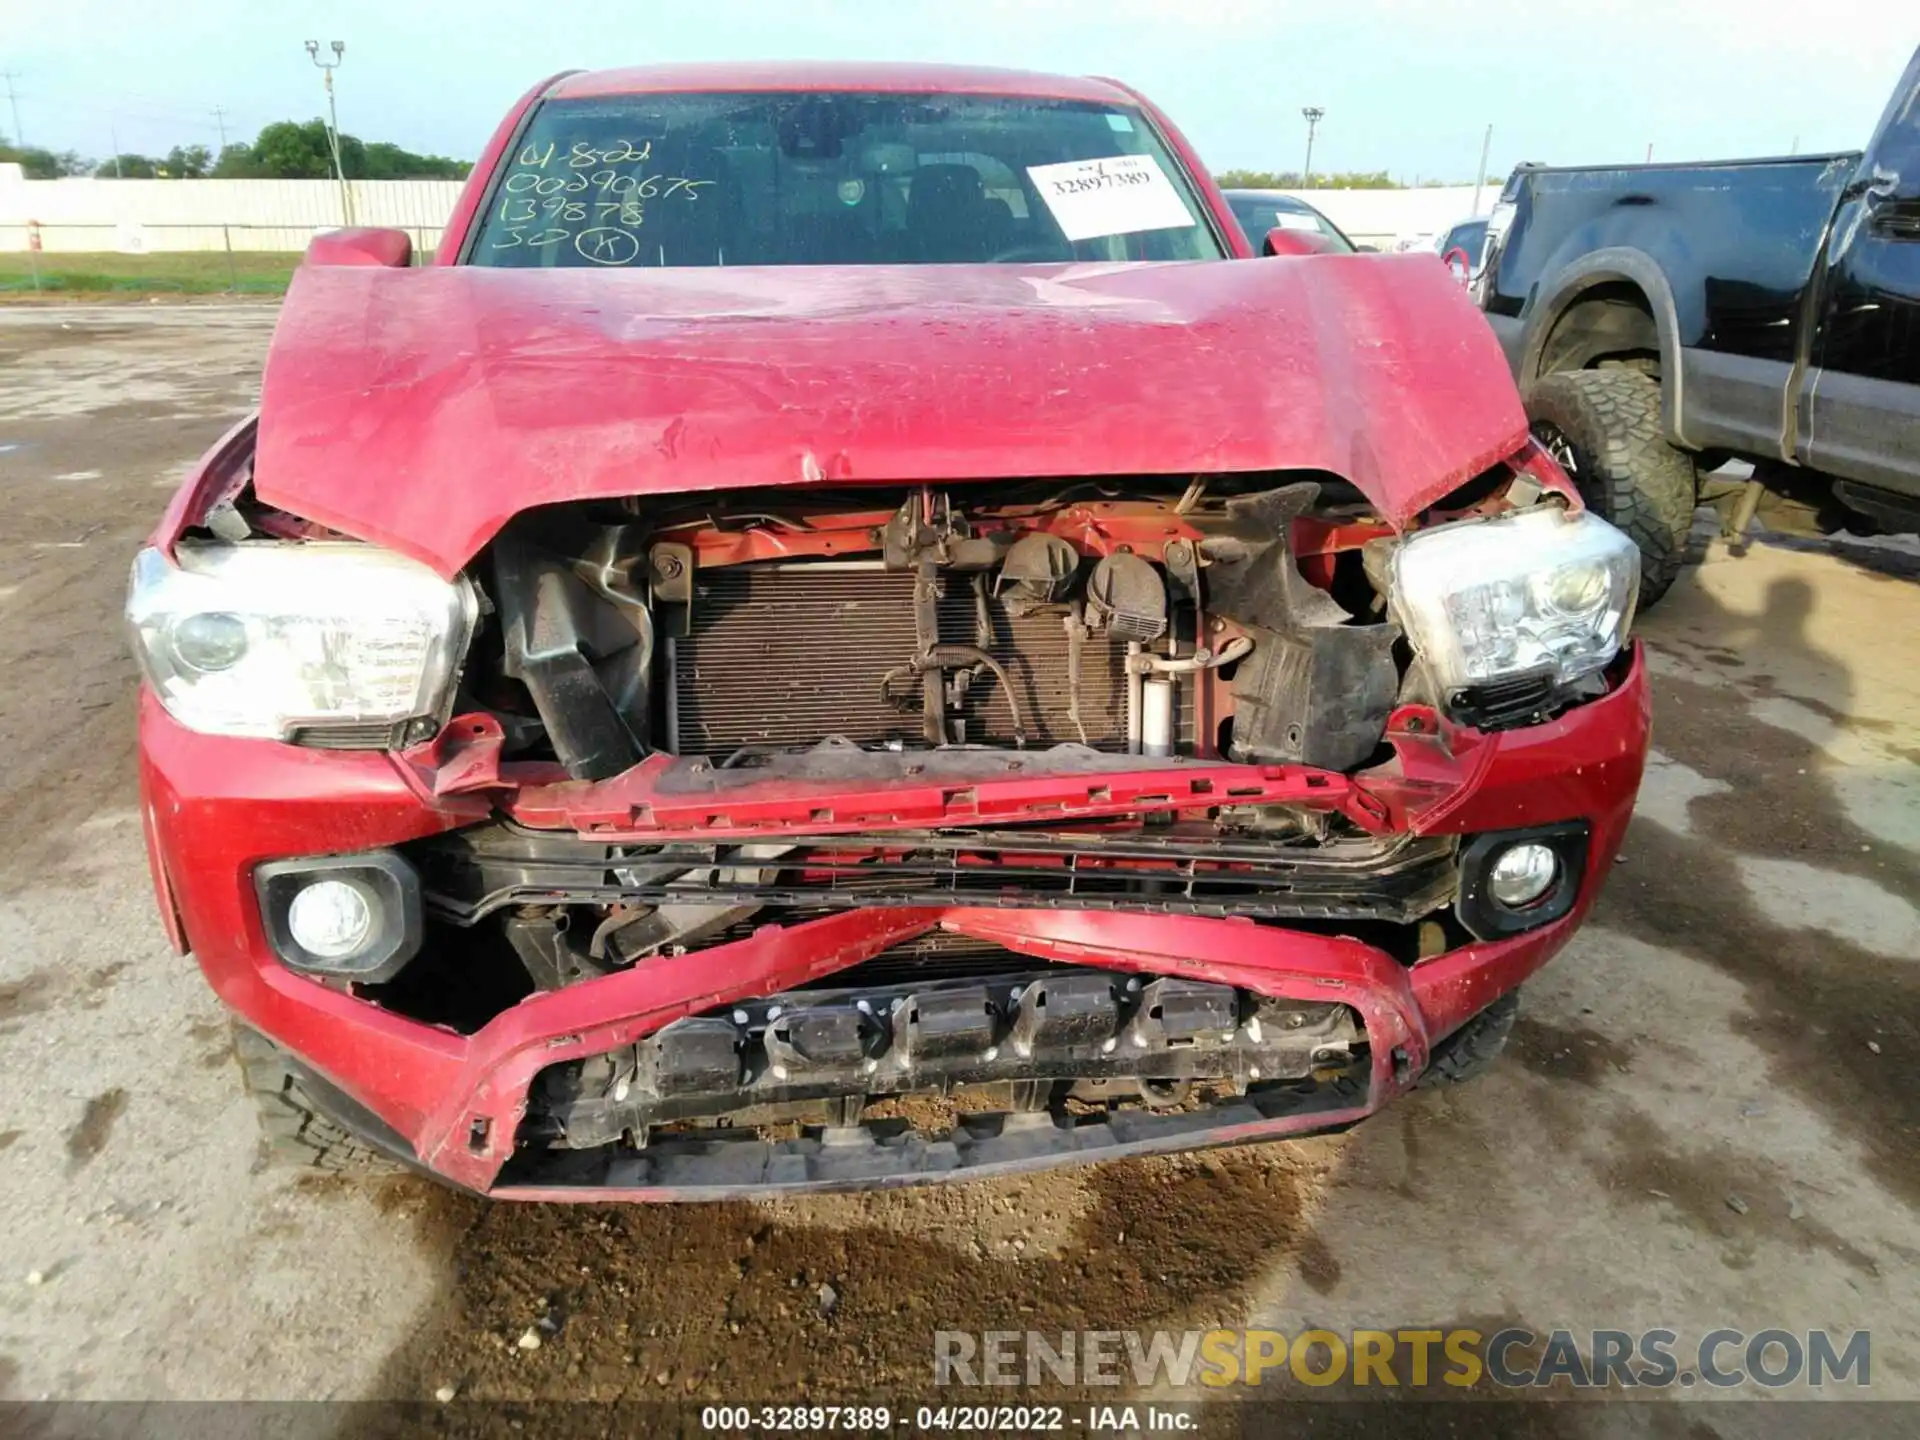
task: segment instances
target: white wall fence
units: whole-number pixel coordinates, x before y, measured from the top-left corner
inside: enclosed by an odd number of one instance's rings
[[[43,251],[302,251],[315,233],[345,224],[341,188],[336,182],[309,180],[9,180],[6,171],[18,168],[0,165],[0,250],[27,250],[31,229],[37,229]],[[436,244],[461,186],[457,181],[350,181],[347,186],[355,224],[408,229],[418,249],[429,250]]]
[[[45,252],[154,251],[299,251],[315,233],[345,224],[341,189],[335,182],[315,180],[23,180],[16,165],[0,165],[0,251],[24,251],[35,231]],[[1431,236],[1469,213],[1474,195],[1472,186],[1394,190],[1319,190],[1291,192],[1317,206],[1357,242],[1385,249]],[[348,184],[354,224],[408,229],[419,252],[433,249],[461,187],[454,181],[353,181]],[[1483,197],[1483,209],[1494,197],[1491,188]]]

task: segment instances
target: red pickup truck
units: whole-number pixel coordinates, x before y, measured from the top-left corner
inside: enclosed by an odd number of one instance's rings
[[[1500,1048],[1520,983],[1567,942],[1610,868],[1642,773],[1649,703],[1632,625],[1638,558],[1535,443],[1492,334],[1434,257],[1255,253],[1168,118],[1119,83],[942,66],[664,67],[559,76],[534,87],[495,133],[429,266],[393,231],[320,237],[293,282],[269,353],[260,409],[205,456],[135,563],[129,614],[140,658],[142,803],[162,918],[234,1013],[243,1069],[278,1147],[324,1166],[387,1157],[500,1197],[649,1199],[900,1183],[1295,1134],[1353,1123],[1425,1078],[1465,1076]]]

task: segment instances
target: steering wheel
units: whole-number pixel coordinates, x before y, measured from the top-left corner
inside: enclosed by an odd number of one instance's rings
[[[990,257],[988,263],[1010,263],[1020,261],[1049,262],[1064,263],[1071,260],[1071,256],[1061,257],[1056,247],[1037,243],[1024,243],[1003,249]]]

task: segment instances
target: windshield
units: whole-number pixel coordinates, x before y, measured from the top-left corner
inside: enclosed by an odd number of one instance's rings
[[[753,94],[648,94],[546,102],[540,106],[497,179],[467,255],[468,263],[492,266],[682,266],[1188,260],[1225,258],[1199,196],[1137,111],[1084,102],[987,96],[780,92]]]
[[[1342,232],[1310,205],[1284,196],[1272,196],[1227,192],[1228,206],[1256,252],[1268,231],[1277,228],[1301,229],[1315,232],[1337,241],[1341,251],[1352,251],[1354,247]]]

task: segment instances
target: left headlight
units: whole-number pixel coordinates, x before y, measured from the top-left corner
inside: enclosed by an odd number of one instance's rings
[[[1452,522],[1415,534],[1398,547],[1391,564],[1390,604],[1416,653],[1430,666],[1443,697],[1493,682],[1531,674],[1557,687],[1598,671],[1613,660],[1629,634],[1639,583],[1638,549],[1626,535],[1592,513],[1572,514],[1550,503],[1505,515]]]
[[[318,743],[376,746],[403,741],[410,722],[441,719],[478,613],[476,596],[465,580],[448,582],[420,563],[373,546],[347,542],[250,541],[232,544],[179,544],[175,563],[154,548],[141,551],[134,563],[127,612],[144,675],[169,713],[187,727],[204,733],[288,740],[310,733]]]

